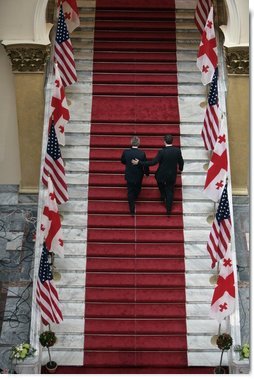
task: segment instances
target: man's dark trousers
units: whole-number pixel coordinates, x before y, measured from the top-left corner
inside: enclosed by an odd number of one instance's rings
[[[175,182],[173,182],[169,180],[166,180],[162,182],[157,181],[157,184],[160,191],[161,196],[161,200],[165,201],[167,212],[170,212],[172,207],[174,191]]]
[[[127,182],[128,200],[130,212],[133,213],[135,212],[135,203],[141,190],[142,182],[133,183]]]

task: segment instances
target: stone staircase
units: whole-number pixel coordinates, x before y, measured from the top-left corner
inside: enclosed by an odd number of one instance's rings
[[[206,219],[214,211],[214,203],[204,197],[202,191],[206,174],[204,166],[209,160],[208,154],[204,148],[200,133],[204,116],[204,109],[199,106],[206,98],[206,88],[200,83],[200,74],[196,67],[196,58],[200,37],[193,20],[194,10],[197,0],[176,0],[176,8],[178,85],[181,141],[182,151],[185,161],[185,167],[182,176],[185,249],[187,330],[188,366],[214,366],[219,364],[220,353],[217,347],[211,343],[211,337],[218,333],[218,323],[208,316],[213,289],[210,279],[215,272],[210,269],[210,260],[205,248],[211,226]],[[82,366],[84,361],[85,285],[88,181],[91,105],[92,97],[93,37],[95,10],[95,1],[85,0],[77,0],[80,12],[81,26],[72,33],[71,38],[74,49],[79,82],[65,89],[69,104],[71,120],[66,129],[66,146],[61,148],[65,166],[70,198],[67,203],[58,207],[63,217],[62,222],[65,246],[65,258],[55,258],[55,267],[61,274],[61,279],[56,283],[63,308],[64,321],[60,325],[52,327],[58,338],[56,345],[52,349],[52,357],[60,365]],[[47,353],[43,352],[43,364],[47,362]],[[226,363],[227,358],[225,353],[224,358]]]

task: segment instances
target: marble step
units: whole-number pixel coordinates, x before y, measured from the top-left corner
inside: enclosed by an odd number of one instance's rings
[[[88,159],[78,160],[80,159],[73,159],[69,158],[64,160],[65,166],[65,171],[70,173],[73,172],[80,172],[89,173],[89,168],[91,173],[97,171],[102,172],[101,168],[99,166],[103,165],[103,172],[106,173],[115,173],[124,174],[124,166],[120,165],[120,159],[119,162],[115,161],[96,161],[90,160],[90,164]],[[191,173],[195,174],[202,173],[206,173],[206,167],[204,167],[208,160],[200,161],[196,162],[193,156],[193,160],[186,160],[184,166],[184,170],[185,174]],[[154,174],[156,167],[150,169],[150,173]],[[93,169],[92,172],[90,166],[92,165]]]
[[[68,138],[70,134],[80,133],[80,134],[84,133],[85,138],[87,137],[85,136],[90,134],[91,127],[91,123],[88,121],[79,122],[74,121],[70,121],[67,125],[66,130],[66,138]],[[180,128],[180,137],[183,136],[187,135],[188,136],[195,135],[200,137],[201,130],[203,126],[203,122],[197,123],[199,122],[181,122],[179,126]],[[135,125],[137,130],[138,130],[138,124],[133,124]],[[161,134],[159,130],[157,135]],[[141,133],[141,139],[142,137],[143,133],[142,135]],[[114,135],[113,131],[112,134]]]
[[[196,5],[196,0],[187,0],[189,1],[183,0],[176,0],[175,5],[177,6],[175,6],[177,10],[183,9],[186,10],[191,10],[195,9]],[[96,0],[77,0],[77,4],[78,8],[95,8],[96,4]]]
[[[192,214],[193,215],[197,214],[198,215],[202,215],[202,214],[206,216],[214,211],[214,202],[210,200],[205,201],[194,202],[188,201],[183,201],[183,216]],[[60,213],[64,216],[65,213],[69,213],[73,215],[74,218],[76,214],[82,213],[82,214],[87,212],[87,202],[76,200],[74,200],[70,199],[67,203],[60,205],[59,208]],[[96,201],[97,204],[101,204],[99,203],[105,204],[104,200],[100,201]],[[143,203],[145,204],[144,200],[143,202],[138,201],[137,204]],[[123,203],[125,204],[127,200],[124,202],[116,202],[119,203]],[[109,204],[113,204],[113,202],[109,202]]]
[[[73,271],[77,272],[79,271],[83,272],[86,268],[86,261],[87,257],[85,254],[81,257],[73,256],[65,256],[64,259],[57,256],[54,261],[54,265],[57,270],[66,270],[69,272]],[[210,257],[207,252],[207,257],[191,258],[186,258],[185,265],[186,273],[194,274],[195,273],[209,273],[213,276],[214,270],[211,269],[211,261]],[[107,258],[88,258],[89,260],[94,262],[107,261],[114,268],[114,262],[118,259],[124,266],[124,262],[133,262],[134,258]],[[144,262],[144,260],[147,262],[161,262],[161,264],[173,261],[170,259],[158,258],[153,259],[143,258],[136,258],[134,262]],[[155,270],[151,270],[147,269],[147,272],[158,272]],[[109,269],[102,271],[107,273]],[[135,274],[140,274],[137,270]],[[123,274],[126,271],[121,271]],[[204,299],[205,297],[204,293],[203,295]],[[118,271],[120,274],[120,269]],[[191,296],[189,299],[191,300]]]
[[[199,336],[200,334],[204,334],[210,336],[212,336],[216,334],[218,330],[218,324],[216,320],[211,319],[187,320],[186,321],[187,329],[191,335],[195,335]],[[54,325],[54,331],[58,334],[72,334],[74,335],[80,333],[82,334],[84,329],[84,318],[68,318],[66,317],[61,324]],[[221,325],[222,328],[225,329],[225,321],[223,321]]]
[[[53,348],[54,356],[54,360],[56,360],[59,366],[81,366],[85,363],[83,362],[84,356],[84,349],[75,349],[57,350]],[[189,366],[200,366],[200,362],[202,362],[202,366],[218,366],[220,359],[220,355],[221,355],[220,351],[193,351],[188,353],[188,362]],[[47,351],[43,351],[42,360],[42,365],[45,365],[48,361],[48,356]],[[228,365],[227,355],[224,353],[222,364],[224,365]]]
[[[123,149],[128,148],[132,134],[124,136],[120,134],[110,135],[106,133],[102,133],[96,137],[92,137],[91,140],[89,133],[75,133],[67,134],[66,132],[66,142],[65,147],[68,148],[74,146],[81,146],[95,148],[116,148]],[[200,134],[198,133],[201,129],[198,129],[195,136],[194,134],[190,136],[186,135],[180,135],[181,145],[181,149],[189,148],[191,147],[196,148],[200,148],[204,149],[204,144]],[[153,149],[156,155],[156,149],[160,149],[160,144],[163,148],[163,136],[152,136],[142,135],[142,145],[144,150],[149,150]]]

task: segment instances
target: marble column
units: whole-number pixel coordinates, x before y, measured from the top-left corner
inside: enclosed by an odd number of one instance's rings
[[[248,46],[238,46],[236,47],[224,47],[225,56],[228,74],[227,112],[228,122],[230,160],[232,180],[233,195],[247,195],[249,192],[249,164],[250,144],[249,115],[249,50]]]
[[[4,46],[12,64],[12,69],[15,79],[15,85],[17,110],[20,156],[21,172],[20,193],[33,193],[38,192],[41,155],[42,136],[44,112],[44,94],[45,72],[46,62],[49,56],[50,50],[50,45],[45,45],[30,43],[28,44],[9,44]]]

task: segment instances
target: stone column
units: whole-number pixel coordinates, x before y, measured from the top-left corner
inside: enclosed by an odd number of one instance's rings
[[[43,122],[44,122],[44,94],[45,72],[46,63],[50,50],[50,45],[44,45],[32,43],[28,44],[9,44],[4,46],[12,64],[12,68],[15,79],[16,100],[20,153],[21,175],[20,192],[27,193],[34,193],[38,192],[39,184]]]
[[[238,46],[236,47],[224,47],[228,76],[227,112],[228,122],[229,144],[230,160],[232,180],[232,189],[234,195],[248,195],[249,191],[249,165],[250,143],[249,118],[249,48],[246,46]]]

